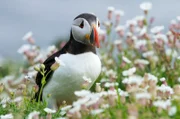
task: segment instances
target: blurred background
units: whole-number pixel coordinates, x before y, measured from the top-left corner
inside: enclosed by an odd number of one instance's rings
[[[74,18],[79,14],[85,12],[90,12],[94,13],[99,17],[100,21],[105,21],[107,18],[107,7],[112,5],[115,9],[119,9],[124,11],[124,15],[121,20],[121,24],[125,24],[126,20],[134,18],[135,16],[143,14],[139,6],[144,0],[1,0],[0,3],[0,57],[10,58],[17,60],[22,59],[22,55],[17,53],[18,48],[26,42],[21,39],[27,32],[32,31],[37,44],[43,48],[47,48],[51,44],[52,44],[58,39],[63,39],[68,40],[71,24]],[[149,15],[155,18],[154,25],[165,25],[165,29],[167,29],[169,24],[172,19],[176,18],[176,16],[180,15],[180,9],[179,11],[180,1],[178,0],[150,0],[153,6],[150,11]]]

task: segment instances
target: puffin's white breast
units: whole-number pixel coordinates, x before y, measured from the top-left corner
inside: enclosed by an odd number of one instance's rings
[[[74,95],[74,91],[79,90],[80,90],[84,81],[83,76],[85,76],[92,79],[92,83],[89,84],[89,88],[91,87],[94,82],[98,77],[101,71],[101,64],[100,60],[98,56],[91,52],[87,52],[82,54],[74,55],[68,53],[66,54],[62,54],[60,57],[60,59],[63,63],[64,61],[65,66],[61,66],[54,72],[53,76],[46,86],[44,87],[43,94],[43,98],[46,98],[48,94],[52,94],[50,95],[55,98],[63,101],[64,100],[74,99],[72,96]]]

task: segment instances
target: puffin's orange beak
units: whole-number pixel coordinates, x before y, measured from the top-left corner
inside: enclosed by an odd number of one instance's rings
[[[99,39],[99,35],[97,30],[95,26],[93,26],[94,36],[95,44],[98,49],[100,46]]]
[[[99,35],[97,29],[95,25],[93,25],[92,31],[90,37],[90,42],[98,48],[100,47],[99,39]]]

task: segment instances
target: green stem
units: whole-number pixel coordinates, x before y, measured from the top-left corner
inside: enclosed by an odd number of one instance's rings
[[[40,102],[40,98],[42,94],[42,90],[43,90],[45,83],[46,85],[46,80],[45,80],[47,76],[48,76],[51,71],[51,69],[44,77],[45,72],[44,71],[42,72],[41,73],[43,77],[42,78],[41,82],[42,86],[41,85],[40,92],[38,98],[38,102]]]
[[[43,89],[46,82],[45,79],[46,77],[43,76],[41,84],[42,84],[41,88],[40,89],[39,97],[38,98],[38,102],[40,102],[40,98],[42,93],[42,89]]]

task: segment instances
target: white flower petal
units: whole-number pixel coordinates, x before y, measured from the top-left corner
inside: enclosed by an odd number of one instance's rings
[[[0,115],[0,119],[13,119],[13,115],[11,114],[8,114],[4,115]]]
[[[48,113],[56,113],[56,110],[51,109],[49,108],[45,108],[44,111]]]
[[[25,40],[30,39],[28,38],[32,37],[33,33],[31,31],[27,33],[26,33],[22,39]]]

